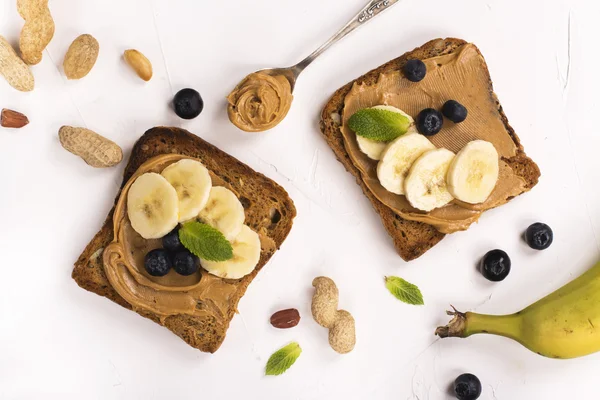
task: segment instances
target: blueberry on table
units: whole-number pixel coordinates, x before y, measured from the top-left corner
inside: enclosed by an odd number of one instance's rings
[[[425,65],[423,61],[416,59],[407,61],[403,68],[403,72],[407,79],[413,82],[418,82],[422,80],[426,75],[427,70]]]
[[[442,129],[443,123],[443,118],[442,114],[438,111],[432,108],[426,108],[419,113],[417,117],[416,125],[419,132],[426,136],[431,136],[436,134]]]
[[[464,121],[467,117],[468,111],[463,105],[458,102],[454,100],[449,100],[443,105],[442,110],[443,115],[451,121],[455,123],[459,123]]]
[[[182,250],[175,253],[173,257],[173,267],[176,272],[181,275],[186,276],[191,275],[198,271],[200,262],[198,257],[197,257],[187,250]]]
[[[180,250],[184,248],[179,238],[179,227],[177,227],[162,238],[162,243],[164,248],[169,251],[174,252]]]
[[[465,373],[456,378],[454,385],[454,390],[457,399],[462,400],[475,400],[479,398],[481,394],[482,388],[480,380],[474,375],[469,373]]]
[[[164,276],[168,273],[172,266],[171,259],[168,252],[163,249],[156,249],[147,253],[145,257],[144,264],[146,271],[152,276],[160,277]]]
[[[187,119],[191,119],[195,118],[202,112],[204,104],[202,99],[199,93],[195,90],[190,88],[186,88],[179,91],[175,96],[173,101],[175,112],[180,118]]]
[[[546,224],[538,222],[533,224],[526,229],[525,238],[527,243],[532,249],[539,250],[543,250],[548,248],[552,244],[553,240],[553,232],[551,228]]]
[[[491,281],[496,282],[504,280],[509,274],[511,267],[511,261],[507,253],[502,250],[496,249],[486,253],[481,262],[481,272],[485,278]]]

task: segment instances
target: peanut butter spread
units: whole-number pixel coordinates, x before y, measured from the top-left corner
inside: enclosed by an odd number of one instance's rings
[[[240,129],[249,132],[257,132],[271,129],[283,120],[289,111],[293,97],[289,81],[282,75],[273,76],[263,73],[252,73],[242,80],[228,96],[228,115],[231,122]]]
[[[481,212],[503,204],[524,190],[526,182],[515,173],[504,160],[516,155],[517,147],[503,123],[497,106],[495,97],[491,91],[489,77],[484,59],[473,45],[467,43],[453,53],[423,60],[427,68],[427,76],[419,83],[410,82],[398,71],[382,74],[375,85],[355,84],[345,98],[342,119],[342,132],[346,149],[355,166],[360,170],[362,179],[370,191],[383,203],[403,218],[430,224],[443,233],[451,233],[466,229],[480,218]],[[489,141],[494,145],[500,156],[500,174],[495,189],[483,204],[470,205],[456,200],[446,206],[427,213],[414,209],[404,197],[387,191],[379,182],[376,171],[377,163],[361,152],[358,146],[355,133],[347,127],[347,121],[358,110],[383,104],[397,107],[415,118],[421,110],[431,107],[439,110],[446,101],[452,99],[457,100],[467,108],[469,114],[464,122],[457,124],[445,119],[441,132],[429,138],[436,147],[448,149],[456,153],[471,141],[479,139]]]
[[[115,236],[114,241],[104,250],[103,261],[106,274],[111,285],[133,308],[152,312],[160,316],[162,324],[168,316],[180,314],[214,317],[218,324],[228,320],[232,305],[231,300],[240,289],[242,280],[232,280],[216,277],[202,269],[190,276],[182,276],[171,270],[165,277],[155,277],[148,274],[144,267],[144,257],[151,250],[162,247],[161,239],[148,240],[141,237],[132,227],[127,215],[126,199],[128,190],[137,177],[147,172],[159,173],[167,166],[186,157],[180,155],[171,154],[156,157],[143,164],[124,187],[114,211],[113,220]],[[259,233],[262,251],[271,250],[276,246],[272,239]],[[224,186],[232,190],[226,183],[210,171],[213,186]]]

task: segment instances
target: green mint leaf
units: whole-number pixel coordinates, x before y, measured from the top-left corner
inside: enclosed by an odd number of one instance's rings
[[[179,238],[184,247],[197,256],[202,259],[210,261],[225,261],[233,258],[233,249],[231,244],[220,231],[208,225],[195,221],[191,221],[183,224],[179,231]]]
[[[413,305],[423,305],[424,303],[423,297],[418,287],[410,283],[403,279],[398,277],[393,276],[391,277],[386,277],[385,280],[386,288],[399,300],[405,303]]]
[[[348,121],[348,127],[358,135],[368,139],[380,142],[385,142],[393,140],[405,134],[410,126],[410,122],[407,117],[399,113],[382,109],[368,108],[360,110],[351,116]]]
[[[282,374],[293,365],[302,352],[301,348],[297,342],[293,342],[280,349],[271,355],[267,363],[265,373],[267,375],[280,375]]]

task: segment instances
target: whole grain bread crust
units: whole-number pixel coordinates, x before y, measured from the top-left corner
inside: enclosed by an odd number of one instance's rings
[[[341,131],[340,120],[336,116],[341,116],[343,111],[345,98],[355,82],[359,84],[365,83],[369,85],[375,84],[380,74],[400,70],[409,59],[425,59],[452,53],[468,42],[454,38],[435,39],[371,71],[337,90],[326,104],[322,112],[320,126],[322,133],[338,159],[355,178],[357,183],[371,202],[374,209],[379,215],[386,230],[391,237],[397,252],[404,260],[408,261],[418,258],[442,240],[445,235],[439,232],[433,227],[424,223],[406,220],[402,218],[381,202],[373,195],[363,182],[359,171],[354,165],[346,151]],[[518,137],[510,125],[499,101],[493,90],[492,82],[490,77],[489,86],[489,92],[497,106],[504,125],[517,147],[517,154],[509,159],[504,159],[513,170],[526,181],[526,191],[530,189],[537,184],[540,174],[538,166],[526,155]],[[484,67],[489,77],[489,72],[484,62]]]
[[[281,246],[291,229],[296,210],[292,200],[284,189],[273,181],[191,133],[177,128],[157,127],[146,132],[136,143],[125,171],[121,189],[138,168],[147,160],[161,154],[179,154],[200,159],[207,168],[227,183],[233,191],[240,195],[240,200],[245,208],[246,222],[252,229],[268,236],[275,242],[277,250]],[[215,352],[224,340],[229,324],[237,309],[237,305],[251,282],[276,251],[263,249],[258,266],[253,272],[240,280],[239,289],[232,298],[230,310],[223,324],[217,323],[214,318],[179,315],[167,317],[164,321],[164,326],[180,337],[191,346],[206,352]],[[102,251],[114,238],[112,217],[114,209],[109,212],[102,228],[89,243],[75,264],[72,276],[80,287],[105,297],[128,309],[133,309],[111,286],[105,274],[102,261]],[[161,325],[159,315],[136,308],[137,313]],[[119,190],[115,204],[121,194]]]

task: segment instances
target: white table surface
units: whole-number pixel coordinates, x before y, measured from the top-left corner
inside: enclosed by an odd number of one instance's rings
[[[337,44],[306,70],[297,85],[293,108],[282,125],[264,134],[245,134],[228,123],[224,98],[242,76],[261,67],[292,64],[316,48],[363,6],[364,0],[199,1],[195,0],[50,0],[57,31],[40,65],[33,67],[37,88],[32,93],[18,93],[0,79],[0,106],[25,112],[32,122],[22,130],[0,129],[0,168],[3,183],[0,199],[1,278],[0,285],[0,399],[34,399],[447,399],[451,381],[462,372],[473,372],[483,381],[482,399],[590,399],[597,389],[600,354],[569,361],[545,359],[504,338],[480,335],[464,340],[435,340],[433,329],[448,320],[444,313],[450,302],[460,309],[488,313],[512,313],[556,289],[592,265],[599,258],[600,190],[598,111],[600,82],[598,47],[600,4],[589,0],[427,0],[405,0]],[[105,299],[80,289],[70,277],[73,263],[101,225],[112,204],[126,162],[107,170],[93,169],[60,147],[56,131],[64,125],[86,126],[121,144],[127,158],[136,139],[154,125],[173,125],[190,130],[283,185],[294,200],[299,213],[289,238],[249,289],[219,351],[214,356],[194,350],[169,331]],[[318,127],[319,110],[339,86],[434,37],[458,36],[477,44],[486,57],[498,95],[527,152],[543,170],[539,185],[531,192],[488,214],[467,232],[451,235],[421,258],[407,264],[398,257],[371,205],[322,139]],[[358,345],[350,355],[337,355],[327,345],[327,333],[310,318],[311,281],[317,275],[328,275],[339,284],[340,306],[352,312],[357,322]],[[81,81],[66,81],[61,62],[70,42],[81,33],[92,33],[101,43],[100,58],[91,73]],[[502,248],[512,256],[513,271],[503,283],[490,284],[474,268],[479,257],[492,248]],[[184,87],[197,88],[206,103],[203,113],[193,121],[179,120],[167,105],[175,92]],[[284,376],[264,377],[264,365],[272,352],[291,341],[299,341],[304,353]],[[408,306],[394,299],[382,284],[385,275],[399,275],[421,287],[426,306]],[[555,243],[545,252],[533,252],[520,239],[521,231],[537,220],[549,223],[555,231]],[[135,77],[121,59],[123,50],[134,47],[153,61],[155,76],[147,85]],[[0,33],[16,44],[22,24],[13,0],[0,0]],[[298,307],[303,317],[299,326],[282,332],[267,323],[272,312],[286,307]]]

